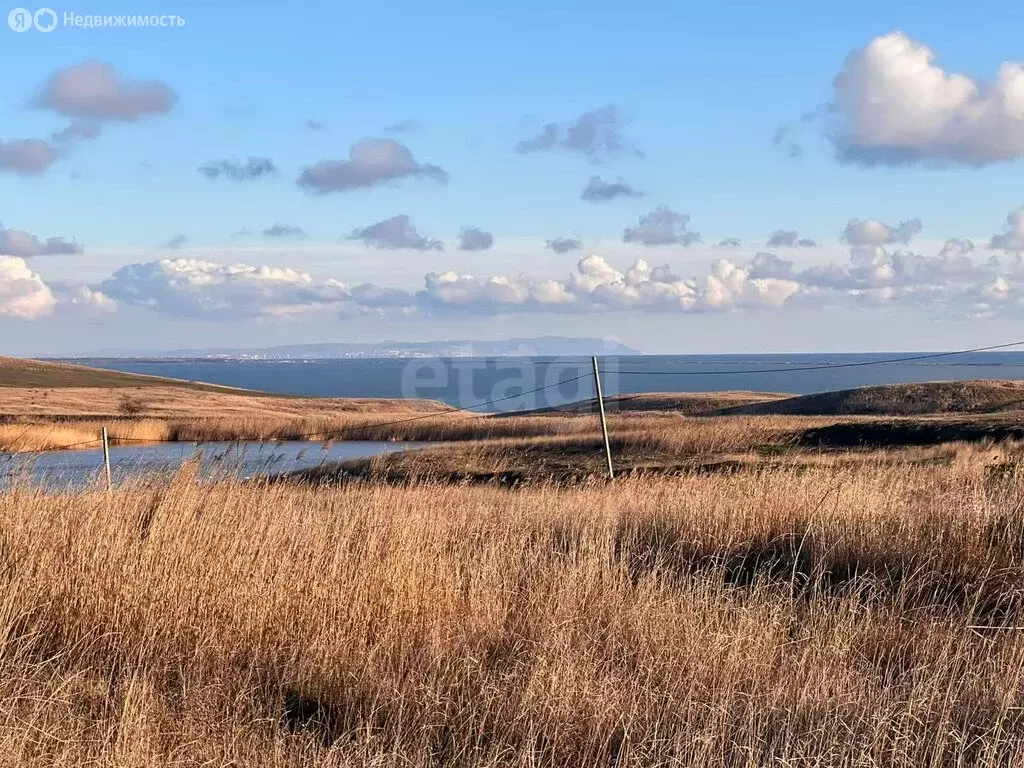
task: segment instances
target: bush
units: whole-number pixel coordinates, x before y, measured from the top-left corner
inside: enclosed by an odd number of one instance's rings
[[[128,417],[135,417],[140,415],[145,412],[146,408],[145,404],[141,399],[128,395],[124,395],[120,400],[118,408],[120,415]]]

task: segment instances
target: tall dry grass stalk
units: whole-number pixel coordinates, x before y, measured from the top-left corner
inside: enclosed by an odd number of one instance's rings
[[[185,442],[306,440],[439,441],[580,434],[595,429],[593,419],[586,417],[516,417],[502,418],[459,412],[435,416],[402,412],[389,412],[331,416],[286,417],[269,415],[160,419],[75,419],[57,422],[0,424],[0,452],[52,450],[99,438],[101,426],[107,426],[113,441],[178,441]]]
[[[971,464],[954,473],[940,468],[779,471],[519,491],[443,486],[311,488],[196,484],[187,469],[166,489],[126,488],[113,493],[47,494],[22,485],[0,494],[0,762],[5,765],[466,766],[1003,766],[1024,764],[1024,632],[1008,628],[1024,623],[1024,488],[1016,470]]]

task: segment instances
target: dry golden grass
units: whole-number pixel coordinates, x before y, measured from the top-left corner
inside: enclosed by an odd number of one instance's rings
[[[285,766],[879,766],[1007,766],[1024,764],[1024,632],[1010,628],[1024,623],[1024,478],[1016,468],[968,461],[959,469],[865,464],[855,469],[776,470],[519,490],[446,486],[312,488],[197,484],[187,470],[168,488],[49,495],[23,486],[0,493],[0,765],[144,767],[174,765]]]
[[[43,389],[31,388],[0,388],[0,414],[8,418],[47,420],[75,418],[104,417],[113,419],[136,418],[174,418],[186,415],[195,418],[216,418],[243,417],[255,413],[280,418],[302,418],[333,415],[414,413],[449,410],[447,406],[435,401],[410,399],[330,398],[309,398],[278,396],[253,393],[195,390],[183,387],[165,385],[146,387],[93,388],[68,387]]]
[[[147,441],[204,442],[249,440],[258,441],[308,440],[314,442],[328,442],[333,440],[424,441],[484,440],[503,437],[539,437],[580,434],[594,430],[593,420],[588,418],[555,420],[545,417],[496,418],[468,413],[436,414],[399,411],[392,413],[355,413],[332,416],[283,417],[272,414],[258,413],[245,416],[167,419],[77,420],[43,423],[20,423],[0,424],[0,452],[21,452],[60,449],[99,439],[101,428],[107,426],[112,442],[142,443]]]
[[[366,477],[387,481],[430,480],[489,482],[496,479],[506,483],[568,481],[577,482],[606,473],[603,439],[597,419],[587,415],[552,417],[522,417],[521,422],[531,429],[549,427],[538,435],[524,429],[512,431],[518,419],[490,418],[485,423],[508,424],[509,432],[497,432],[488,439],[474,439],[470,430],[465,443],[328,464],[298,474],[303,481],[325,482]],[[691,418],[669,413],[612,414],[609,418],[610,443],[618,472],[689,471],[712,464],[757,459],[759,450],[770,456],[791,451],[801,456],[813,455],[794,443],[807,430],[833,425],[836,420],[810,417],[745,417]]]
[[[173,386],[197,391],[228,392],[242,392],[246,391],[230,387],[108,370],[67,363],[0,356],[0,388],[140,388]]]
[[[787,394],[740,391],[715,392],[646,393],[610,396],[606,398],[606,410],[618,412],[655,411],[664,411],[687,415],[715,415],[722,411],[740,406],[764,403],[771,403],[792,398]],[[597,413],[598,401],[594,398],[556,407],[541,408],[531,413],[554,415],[568,413]]]
[[[906,416],[937,414],[1018,412],[1024,408],[1024,382],[1013,380],[969,380],[964,381],[905,383],[871,386],[770,400],[755,401],[722,409],[721,413],[773,415],[819,415],[824,416],[863,415]]]

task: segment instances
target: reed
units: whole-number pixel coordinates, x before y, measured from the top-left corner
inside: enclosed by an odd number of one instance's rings
[[[1012,628],[1024,624],[1024,479],[1014,459],[994,465],[978,456],[955,467],[865,462],[855,468],[776,469],[519,490],[443,485],[311,487],[198,482],[188,467],[166,487],[129,486],[115,491],[50,494],[22,485],[0,492],[0,760],[4,765],[477,766],[923,766],[1004,766],[1024,763],[1024,632]]]

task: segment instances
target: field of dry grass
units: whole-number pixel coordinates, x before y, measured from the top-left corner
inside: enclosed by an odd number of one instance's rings
[[[717,392],[679,392],[649,393],[616,395],[606,398],[606,410],[618,412],[671,412],[682,415],[715,415],[728,409],[764,403],[771,403],[792,398],[789,394],[737,391]],[[538,409],[528,413],[554,415],[570,413],[598,413],[598,401],[594,398],[561,406]]]
[[[592,419],[567,419],[555,421],[545,417],[527,417],[500,419],[468,413],[445,414],[445,409],[437,409],[437,415],[432,411],[411,411],[352,413],[329,416],[284,417],[269,413],[255,413],[247,416],[225,417],[149,419],[142,418],[118,420],[96,419],[0,424],[0,452],[25,452],[60,449],[99,439],[101,428],[106,425],[113,443],[176,442],[204,442],[245,440],[266,441],[301,440],[328,442],[336,440],[405,441],[482,441],[505,437],[535,437],[578,434],[593,431]]]
[[[255,393],[195,390],[166,384],[162,386],[105,388],[69,387],[44,389],[0,388],[0,415],[8,422],[16,420],[47,422],[86,418],[104,418],[110,420],[191,418],[247,418],[262,417],[284,419],[317,418],[358,414],[413,414],[421,412],[449,410],[443,403],[429,400],[382,398],[307,398],[270,395]]]
[[[107,426],[115,440],[274,440],[344,432],[347,439],[417,439],[437,422],[424,416],[447,413],[452,408],[438,401],[410,399],[308,398],[269,395],[236,389],[92,369],[73,365],[0,357],[0,452],[51,450],[97,440],[102,426]],[[397,425],[390,431],[372,429],[372,425],[395,421],[407,422],[408,426]],[[410,420],[422,421],[422,429],[413,433]]]
[[[447,485],[312,487],[196,483],[187,469],[167,488],[54,494],[19,486],[0,493],[0,764],[15,766],[551,766],[1009,766],[1024,763],[1024,484],[1019,453],[995,465],[977,454],[941,467],[867,460],[855,466],[785,467],[518,489]]]
[[[702,472],[730,472],[742,469],[836,465],[858,465],[876,460],[892,463],[948,462],[954,453],[1000,451],[1024,442],[1024,425],[1014,418],[977,418],[881,419],[864,417],[740,416],[692,418],[669,413],[626,413],[609,415],[610,446],[618,475],[675,475]],[[324,484],[370,481],[391,483],[422,482],[495,483],[506,485],[549,483],[578,484],[607,475],[604,446],[598,420],[591,415],[527,417],[522,422],[531,429],[496,433],[486,440],[472,440],[339,463],[330,462],[285,479]],[[541,429],[546,418],[551,426],[549,431],[530,434],[530,430]]]
[[[785,398],[753,400],[722,409],[714,415],[731,414],[764,415],[830,415],[921,416],[925,415],[978,414],[1017,412],[1024,410],[1024,382],[1013,380],[971,380],[891,384],[810,394]]]
[[[66,363],[0,356],[0,388],[51,389],[58,388],[108,388],[112,389],[131,388],[165,387],[169,385],[200,391],[238,392],[243,390],[197,382],[181,381],[159,377],[119,372]]]

